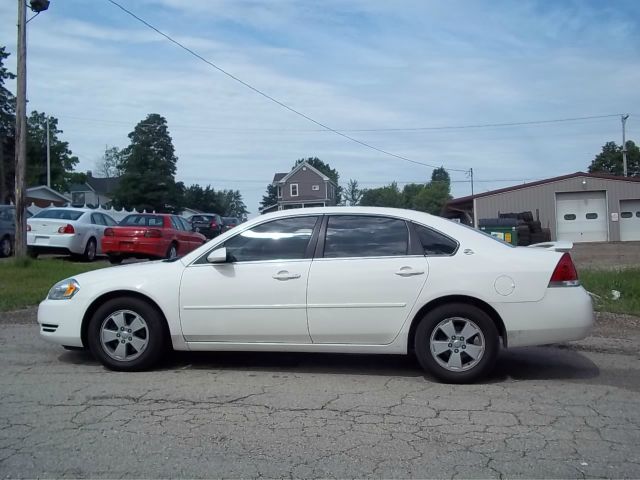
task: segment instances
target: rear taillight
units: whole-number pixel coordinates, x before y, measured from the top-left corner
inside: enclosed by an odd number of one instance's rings
[[[217,228],[217,223],[214,221],[212,221],[210,225],[211,228]]]
[[[145,232],[144,236],[148,238],[160,238],[164,235],[162,235],[162,231],[158,229],[150,229]]]
[[[108,228],[104,230],[104,236],[115,236],[115,233],[113,229],[112,228]]]
[[[560,259],[552,275],[549,283],[549,287],[560,287],[579,286],[580,284],[576,269],[569,253],[564,253]]]
[[[58,229],[58,233],[63,234],[73,234],[75,233],[75,229],[74,228],[71,224],[68,224]]]
[[[27,224],[27,230],[28,232],[31,231],[31,225]]]

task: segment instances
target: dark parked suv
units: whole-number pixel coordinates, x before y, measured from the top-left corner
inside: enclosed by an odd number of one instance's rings
[[[237,226],[241,223],[239,219],[235,217],[224,217],[222,218],[223,222],[223,232],[225,232]]]
[[[0,257],[7,257],[11,255],[15,239],[15,207],[10,205],[0,205]]]
[[[223,221],[219,214],[197,214],[192,216],[188,219],[192,226],[193,231],[201,233],[208,239],[214,238],[223,232]]]

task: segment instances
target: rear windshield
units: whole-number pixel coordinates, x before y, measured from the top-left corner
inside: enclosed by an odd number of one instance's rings
[[[158,227],[162,227],[164,222],[162,216],[152,215],[129,215],[122,220],[119,224],[121,226],[141,226]]]
[[[223,217],[223,221],[226,223],[239,223],[238,219],[234,217]]]
[[[74,221],[79,219],[85,212],[73,210],[63,209],[47,209],[40,212],[33,216],[33,218],[59,219],[64,220],[70,220]]]

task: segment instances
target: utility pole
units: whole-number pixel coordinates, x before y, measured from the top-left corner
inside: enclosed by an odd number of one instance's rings
[[[475,207],[474,190],[474,177],[473,168],[470,168],[469,172],[471,185],[472,207],[472,226],[476,227],[475,226],[475,220],[476,216]]]
[[[15,170],[15,197],[16,213],[15,242],[14,251],[16,257],[23,257],[27,254],[25,203],[26,151],[27,120],[26,115],[26,95],[27,81],[26,56],[27,52],[26,43],[26,31],[27,25],[25,0],[18,0],[18,11],[17,68],[16,121]],[[30,0],[30,9],[37,14],[28,21],[30,21],[43,11],[48,10],[50,0]]]
[[[627,177],[628,174],[627,169],[627,157],[626,134],[626,122],[629,117],[629,113],[625,115],[621,115],[622,129],[622,144],[623,166],[623,177]]]
[[[47,187],[51,188],[51,176],[50,153],[50,135],[49,116],[47,116],[46,121],[46,146],[47,150],[46,154],[47,164]]]
[[[16,118],[15,174],[15,194],[16,216],[15,239],[15,257],[22,257],[26,255],[26,234],[25,199],[26,147],[26,133],[27,128],[26,121],[26,9],[25,0],[18,0],[18,6],[17,73]]]

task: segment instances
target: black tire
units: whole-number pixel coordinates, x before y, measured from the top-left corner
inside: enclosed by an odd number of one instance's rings
[[[461,303],[452,303],[439,306],[428,312],[420,322],[416,331],[414,343],[415,352],[419,362],[424,369],[440,380],[447,383],[471,383],[483,377],[492,369],[499,351],[499,337],[497,329],[492,319],[482,310],[472,305]],[[458,345],[455,351],[463,360],[462,369],[458,370],[449,369],[439,363],[432,351],[431,342],[432,334],[435,342],[452,342],[444,346],[449,351],[441,353],[438,357],[443,363],[454,355],[454,347]],[[460,330],[463,325],[461,320],[465,320],[477,328],[481,335],[475,334],[468,338],[460,340]],[[455,319],[452,324],[455,328],[456,344],[448,337],[441,337],[445,332],[438,327],[448,319]],[[483,349],[477,360],[472,361],[472,357],[466,353],[472,351],[465,349],[471,345],[477,346],[484,345]]]
[[[132,297],[122,297],[109,300],[99,307],[90,319],[87,333],[89,350],[107,368],[118,371],[142,371],[150,368],[158,362],[165,349],[165,340],[166,336],[164,324],[160,312],[147,302],[141,299]],[[132,312],[142,318],[146,328],[145,335],[146,345],[144,349],[130,360],[115,358],[108,353],[109,345],[104,346],[101,340],[103,325],[109,326],[111,316],[118,311],[125,311]],[[125,345],[125,351],[129,352],[131,347]],[[123,340],[114,340],[116,345]],[[131,318],[131,314],[127,314],[125,317]]]
[[[30,258],[35,259],[37,259],[39,254],[39,252],[33,248],[29,247],[27,249],[27,254]]]
[[[176,243],[172,242],[169,247],[166,254],[165,258],[170,259],[177,257],[178,253],[178,247]]]
[[[96,239],[92,237],[88,241],[85,248],[82,258],[84,261],[91,262],[95,261],[97,250],[97,244]]]
[[[122,263],[123,261],[123,257],[118,255],[109,254],[108,257],[109,262],[113,265],[118,265]]]
[[[0,240],[0,257],[10,257],[13,251],[13,246],[10,237],[7,235]]]

